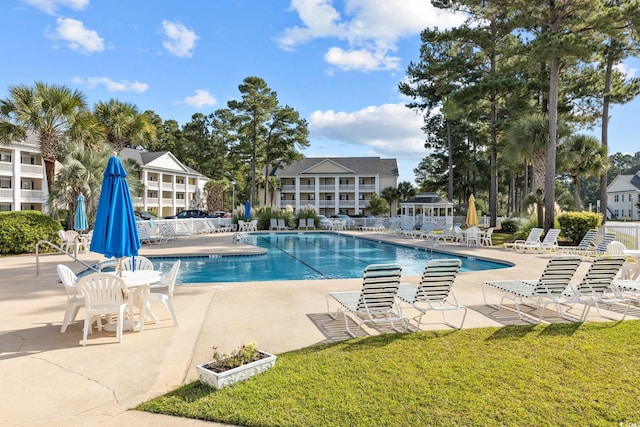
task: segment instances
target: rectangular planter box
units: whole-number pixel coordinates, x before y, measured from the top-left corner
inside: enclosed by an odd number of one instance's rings
[[[263,355],[262,359],[219,373],[217,373],[205,367],[211,362],[209,362],[196,366],[200,382],[213,388],[218,389],[237,383],[235,382],[243,381],[268,369],[275,366],[276,356],[262,351],[258,352]]]

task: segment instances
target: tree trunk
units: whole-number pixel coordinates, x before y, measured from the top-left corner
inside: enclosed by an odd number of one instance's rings
[[[447,135],[448,151],[448,172],[449,170],[448,179],[448,201],[453,201],[454,172],[453,167],[453,147],[451,127],[450,121],[446,120]]]
[[[613,55],[610,54],[607,59],[602,111],[601,136],[601,145],[606,148],[606,156],[608,159],[608,131],[609,113],[610,97],[609,97],[611,82],[611,78],[613,63]],[[607,187],[607,175],[606,171],[601,174],[600,179],[599,197],[600,201],[600,211],[603,215],[602,222],[604,224],[607,218],[607,195],[606,191]]]
[[[557,128],[558,92],[560,62],[558,57],[552,57],[550,63],[549,111],[548,115],[549,123],[549,144],[547,148],[545,182],[545,219],[544,226],[545,232],[554,227],[555,188],[556,174],[556,150]]]

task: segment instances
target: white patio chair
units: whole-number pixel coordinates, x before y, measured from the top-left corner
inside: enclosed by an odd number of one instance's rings
[[[481,242],[481,231],[479,227],[473,226],[468,228],[465,232],[465,242],[467,247],[476,246],[480,246]]]
[[[163,275],[162,279],[158,282],[151,285],[149,294],[147,296],[147,300],[149,304],[152,302],[157,301],[162,302],[165,306],[170,314],[174,324],[176,327],[178,324],[173,304],[173,298],[175,285],[181,262],[181,260],[177,260],[173,265],[170,271]],[[158,324],[158,320],[149,309],[148,314],[152,316],[154,321]]]
[[[418,286],[401,283],[399,287],[398,298],[407,303],[420,312],[420,316],[416,316],[417,320],[416,330],[419,330],[424,314],[430,311],[440,311],[442,315],[443,323],[453,328],[458,329],[462,329],[467,313],[467,308],[459,303],[452,289],[454,281],[459,271],[461,264],[460,259],[435,259],[427,262]],[[447,321],[445,313],[454,310],[463,310],[462,319],[459,326],[453,324]]]
[[[103,315],[117,315],[116,332],[116,336],[121,343],[124,318],[124,314],[127,307],[127,303],[124,297],[127,291],[125,283],[121,278],[114,274],[104,273],[94,273],[83,277],[78,280],[78,287],[85,299],[85,317],[82,346],[86,346],[87,336],[94,321],[98,320]]]
[[[627,250],[626,246],[622,243],[614,240],[607,245],[607,249],[606,251],[608,255],[619,256],[625,257],[625,262],[622,267],[620,271],[620,279],[631,279],[638,267],[634,261],[632,257],[628,257],[625,252]]]
[[[495,228],[491,227],[488,229],[481,235],[480,240],[481,246],[488,246],[492,247],[493,246],[492,241],[492,234]]]
[[[276,230],[278,229],[277,218],[270,218],[269,221],[270,225],[269,226],[269,230]]]
[[[58,237],[60,238],[61,242],[60,246],[62,250],[68,253],[75,252],[76,244],[76,238],[79,234],[73,230],[68,230],[66,231],[62,230],[58,230]]]
[[[307,229],[307,225],[306,218],[299,218],[298,228],[299,230],[306,229]]]
[[[153,263],[147,258],[143,256],[138,255],[133,257],[125,257],[121,260],[120,264],[123,271],[148,270],[153,270],[154,268]]]
[[[372,264],[365,268],[363,275],[363,285],[361,291],[332,292],[327,295],[327,312],[334,320],[341,311],[344,316],[346,330],[349,335],[355,337],[364,324],[370,324],[389,323],[395,329],[394,322],[401,322],[406,331],[407,325],[407,320],[402,314],[402,310],[396,298],[399,286],[402,267],[398,264]],[[347,312],[352,314],[351,318],[358,324],[358,328],[354,334],[349,327],[349,319]],[[330,309],[330,301],[338,302],[339,306],[334,316]]]
[[[560,229],[549,229],[545,235],[542,241],[536,241],[520,243],[515,243],[514,246],[515,251],[520,253],[527,252],[540,253],[544,251],[552,251],[558,249],[558,237],[561,231]]]
[[[278,218],[277,223],[277,229],[280,230],[286,230],[287,228],[284,218]],[[257,223],[256,221],[256,226],[257,228]],[[253,231],[255,231],[258,230],[257,229]]]
[[[80,308],[85,306],[85,298],[78,293],[77,283],[78,279],[74,272],[67,266],[60,264],[57,267],[57,272],[60,279],[65,288],[67,296],[67,303],[64,318],[61,329],[61,333],[65,333],[68,325],[74,322]]]

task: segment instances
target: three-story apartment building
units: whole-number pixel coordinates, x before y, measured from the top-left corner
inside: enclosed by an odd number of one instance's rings
[[[0,145],[0,211],[43,210],[46,204],[48,194],[45,167],[35,135],[29,134],[28,138],[23,143],[13,143],[6,145]]]
[[[334,158],[306,158],[287,166],[279,166],[273,174],[281,181],[276,198],[276,207],[283,208],[290,205],[297,211],[306,206],[313,205],[318,213],[328,216],[336,214],[356,215],[365,215],[373,192],[380,196],[382,190],[388,187],[397,188],[398,168],[396,159],[384,159],[377,157],[339,157]]]

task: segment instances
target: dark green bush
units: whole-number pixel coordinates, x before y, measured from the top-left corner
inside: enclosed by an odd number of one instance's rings
[[[40,240],[47,240],[58,245],[60,241],[56,231],[62,229],[60,223],[39,211],[15,211],[13,212],[4,212],[0,213],[0,254],[5,255],[11,255],[29,253],[34,253],[36,245]],[[48,249],[43,247],[44,252]]]
[[[558,216],[557,219],[564,237],[574,243],[578,243],[589,229],[598,228],[602,223],[602,214],[590,212],[568,212]]]
[[[518,220],[514,219],[505,219],[501,221],[501,231],[507,233],[513,233],[518,231],[519,229],[520,223]]]

